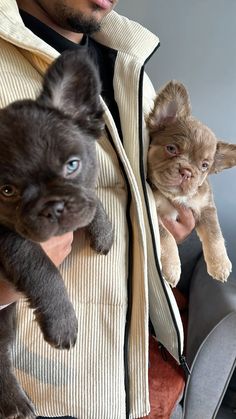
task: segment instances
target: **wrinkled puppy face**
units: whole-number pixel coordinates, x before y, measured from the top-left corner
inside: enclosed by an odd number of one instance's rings
[[[211,168],[214,161],[214,156],[216,151],[217,141],[213,133],[197,121],[189,118],[188,120],[182,118],[165,127],[162,127],[158,133],[153,135],[153,140],[148,155],[148,177],[155,186],[164,193],[175,197],[192,196],[203,183]]]
[[[218,142],[213,132],[199,121],[191,116],[191,109],[188,95],[184,86],[177,82],[171,81],[165,86],[157,96],[154,104],[154,108],[147,121],[151,136],[151,142],[148,154],[148,180],[166,196],[170,198],[192,197],[203,183],[209,173],[220,170],[227,167],[232,167],[235,163],[231,162],[228,155],[228,162],[224,154],[229,151],[230,146],[222,142]],[[232,156],[235,162],[235,149]]]
[[[99,138],[103,125],[103,113],[99,99],[100,86],[96,72],[88,59],[82,55],[74,52],[66,52],[51,67],[46,75],[42,92],[36,101],[19,101],[0,111],[0,223],[10,227],[26,238],[36,241],[43,241],[52,236],[59,235],[87,225],[91,222],[95,214],[97,200],[95,192],[97,177],[96,145],[95,140]]]

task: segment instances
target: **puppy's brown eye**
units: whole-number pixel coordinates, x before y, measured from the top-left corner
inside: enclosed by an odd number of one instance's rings
[[[0,187],[0,192],[3,197],[8,198],[14,198],[18,196],[18,192],[17,190],[14,186],[10,185],[4,185]]]
[[[202,171],[206,171],[209,167],[209,163],[206,161],[202,163]]]
[[[165,149],[169,155],[175,156],[179,154],[179,152],[178,147],[174,144],[169,144],[165,146]]]

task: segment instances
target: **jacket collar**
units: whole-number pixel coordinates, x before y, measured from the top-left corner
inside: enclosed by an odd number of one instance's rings
[[[148,57],[152,54],[159,44],[159,40],[157,36],[152,33],[136,22],[132,21],[125,17],[120,15],[113,10],[103,21],[101,31],[95,34],[95,38],[98,42],[125,54],[133,57],[140,61],[146,61]]]
[[[102,44],[126,54],[131,55],[139,61],[144,62],[149,57],[159,44],[159,39],[149,31],[141,26],[141,25],[126,18],[113,11],[103,20],[101,31],[93,36],[95,39]],[[17,46],[39,55],[47,61],[50,61],[58,56],[58,52],[25,27],[18,10],[16,0],[0,0],[0,37]]]

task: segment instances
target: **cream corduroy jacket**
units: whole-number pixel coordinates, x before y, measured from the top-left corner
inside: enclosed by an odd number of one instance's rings
[[[123,137],[122,144],[110,112],[104,102],[106,133],[97,145],[100,172],[97,190],[115,228],[115,243],[108,256],[96,255],[90,248],[86,236],[81,232],[76,233],[72,252],[61,268],[68,291],[77,313],[79,326],[77,346],[68,352],[54,349],[44,342],[38,326],[25,302],[19,304],[17,337],[12,353],[17,376],[36,406],[38,415],[47,416],[69,415],[82,419],[123,419],[127,417],[136,418],[147,415],[149,411],[148,372],[148,321],[150,316],[159,340],[177,360],[181,362],[183,343],[183,332],[179,313],[171,290],[159,274],[159,240],[157,219],[154,200],[150,189],[145,179],[147,150],[149,141],[143,117],[150,111],[155,91],[144,72],[144,64],[159,45],[159,39],[138,24],[113,12],[103,21],[102,31],[95,35],[97,41],[118,51],[115,65],[114,84],[115,98],[119,108]],[[15,0],[0,0],[0,108],[15,100],[36,97],[40,89],[42,77],[49,64],[58,56],[57,52],[25,27],[18,12]]]

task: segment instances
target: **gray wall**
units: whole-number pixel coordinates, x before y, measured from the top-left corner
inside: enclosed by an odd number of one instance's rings
[[[218,137],[236,143],[236,0],[120,0],[116,10],[120,13],[141,23],[159,36],[161,44],[160,48],[152,58],[147,67],[147,71],[156,89],[172,78],[182,81],[187,87],[189,91],[194,115],[200,119],[214,131]],[[236,168],[214,175],[210,176],[213,187],[221,225],[228,244],[230,254],[235,256],[236,240]]]

